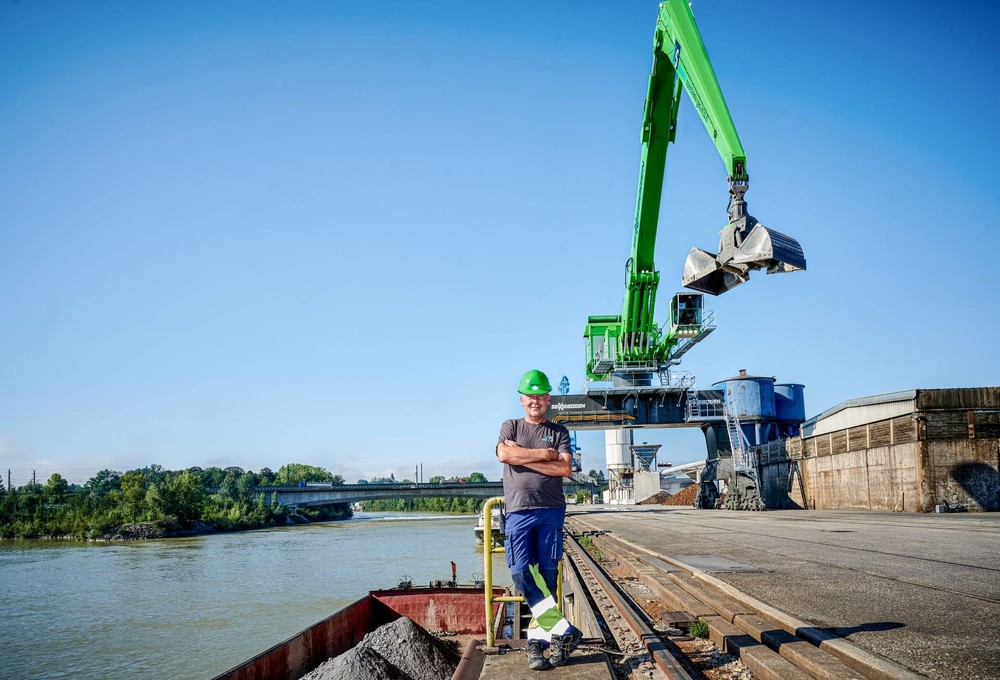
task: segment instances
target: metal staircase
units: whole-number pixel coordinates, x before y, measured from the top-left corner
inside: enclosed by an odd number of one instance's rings
[[[732,452],[732,463],[733,471],[729,482],[724,505],[724,509],[741,510],[765,510],[765,505],[760,493],[757,452],[750,446],[743,433],[736,410],[727,397],[723,411]]]
[[[750,451],[749,443],[742,431],[741,424],[731,403],[727,403],[724,412],[729,440],[733,454],[734,467],[737,471],[750,474],[756,479],[756,455]]]

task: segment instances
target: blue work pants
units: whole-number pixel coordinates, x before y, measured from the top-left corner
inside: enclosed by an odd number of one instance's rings
[[[557,591],[557,566],[563,554],[562,527],[565,516],[565,507],[510,512],[506,514],[505,537],[505,548],[506,558],[514,585],[524,597],[530,608],[545,599],[547,595],[540,590],[529,570],[529,566],[535,565],[553,598]]]

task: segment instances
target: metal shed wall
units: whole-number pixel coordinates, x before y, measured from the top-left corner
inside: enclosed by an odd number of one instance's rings
[[[955,388],[926,390],[926,389],[917,390],[917,408],[921,410],[944,409],[1000,409],[1000,387],[976,387],[972,388]]]
[[[970,510],[1000,510],[1000,387],[904,391],[846,402],[810,420],[799,437],[790,438],[761,450],[762,482],[766,505],[771,508],[850,508],[933,512],[937,505],[956,504]]]

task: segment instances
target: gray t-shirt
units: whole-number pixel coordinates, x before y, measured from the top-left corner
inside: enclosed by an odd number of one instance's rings
[[[505,464],[503,474],[504,491],[506,511],[513,512],[525,510],[565,507],[562,477],[545,475],[520,465]],[[498,445],[509,439],[515,441],[519,447],[533,449],[554,448],[561,454],[571,454],[569,431],[563,426],[549,421],[539,424],[528,423],[523,419],[509,419],[502,424],[498,441]]]

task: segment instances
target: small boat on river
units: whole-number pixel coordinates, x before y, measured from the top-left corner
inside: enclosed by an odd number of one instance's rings
[[[505,515],[500,507],[495,506],[491,510],[491,530],[494,545],[501,546],[504,544],[505,527]],[[484,544],[485,521],[482,510],[479,515],[478,521],[474,529],[477,544]]]

